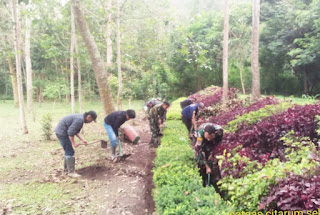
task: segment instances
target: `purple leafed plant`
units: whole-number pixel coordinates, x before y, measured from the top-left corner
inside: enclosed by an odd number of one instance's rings
[[[261,204],[259,209],[265,209],[269,210],[273,209],[285,211],[303,211],[305,215],[309,211],[318,210],[320,207],[320,176],[314,176],[310,175],[298,176],[291,173],[287,178],[281,181],[274,187],[272,189],[268,196],[264,198]]]
[[[232,152],[230,151],[241,144],[242,148],[239,152],[240,155],[248,157],[252,160],[256,160],[262,164],[266,163],[269,159],[276,158],[280,158],[281,160],[285,160],[285,147],[280,139],[283,136],[290,131],[293,130],[295,135],[301,137],[308,137],[312,140],[317,140],[318,136],[316,131],[317,127],[315,120],[315,116],[320,114],[320,104],[310,105],[301,106],[297,105],[283,112],[264,119],[256,125],[240,125],[238,131],[235,133],[225,133],[222,143],[215,148],[215,155],[221,155],[225,149],[228,152]],[[227,168],[232,164],[228,164],[228,160],[225,160],[222,165],[223,176],[231,174],[236,177],[241,171],[240,167],[236,170],[231,171]],[[228,170],[223,171],[225,167]]]
[[[222,88],[213,86],[205,89],[189,96],[189,99],[191,99],[194,101],[199,103],[200,102],[204,103],[205,107],[208,107],[216,104],[220,102],[221,102],[222,98],[223,89]],[[231,99],[236,98],[237,96],[237,89],[235,88],[230,88],[228,92],[228,98]]]
[[[214,117],[209,118],[209,121],[220,125],[225,125],[229,122],[237,118],[236,117],[236,116],[240,116],[251,111],[256,111],[266,106],[266,105],[277,104],[278,104],[278,100],[274,97],[267,97],[259,100],[247,107],[240,106],[232,111],[228,112],[225,112]]]

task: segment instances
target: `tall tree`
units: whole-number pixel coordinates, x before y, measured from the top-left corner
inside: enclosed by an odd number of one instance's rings
[[[20,15],[20,11],[19,6],[17,0],[11,0],[10,2],[11,4],[13,17],[14,27],[14,43],[16,59],[16,68],[17,82],[18,90],[19,106],[20,120],[22,129],[24,134],[27,134],[28,132],[25,115],[24,107],[23,90],[22,82],[21,63],[21,34]]]
[[[117,57],[118,75],[118,80],[119,84],[117,98],[117,103],[118,109],[119,111],[122,107],[121,99],[122,95],[122,79],[121,62],[121,36],[120,19],[120,0],[117,0],[117,20],[116,18],[117,26]]]
[[[19,99],[18,95],[17,78],[16,72],[11,58],[12,57],[7,57],[7,61],[9,66],[9,70],[11,81],[13,91],[14,101],[14,105],[17,109],[19,106]]]
[[[107,19],[106,26],[106,33],[105,31],[106,37],[107,50],[106,55],[106,61],[107,69],[109,70],[112,66],[112,42],[111,38],[112,30],[112,0],[107,0],[106,3],[106,7],[105,5],[107,17],[105,18]]]
[[[75,113],[75,98],[74,81],[74,58],[75,40],[76,35],[75,34],[75,30],[74,13],[72,7],[70,7],[71,17],[71,34],[70,51],[70,82],[71,88],[70,86],[71,92],[71,101],[72,113]]]
[[[80,34],[82,37],[87,48],[91,61],[95,76],[99,91],[100,97],[104,107],[105,114],[112,112],[114,108],[112,101],[111,89],[108,83],[108,79],[107,74],[104,67],[104,63],[101,57],[100,53],[92,35],[89,29],[80,5],[79,0],[71,0],[71,3],[74,10],[75,17]]]
[[[33,110],[33,94],[32,75],[32,66],[30,50],[30,40],[32,24],[32,20],[29,14],[28,13],[25,17],[25,61],[26,67],[27,87],[27,108],[28,112],[32,112]],[[29,1],[28,7],[29,9],[31,5],[31,1]]]
[[[225,0],[224,15],[224,28],[223,47],[223,102],[226,102],[228,99],[228,51],[229,33],[229,0]]]
[[[77,67],[78,83],[78,96],[79,108],[79,112],[82,113],[82,85],[81,70],[80,59],[78,47],[77,37],[75,35],[75,51],[77,58]]]
[[[251,60],[252,80],[252,93],[253,99],[257,99],[261,97],[260,88],[260,81],[259,60],[259,34],[260,14],[260,0],[252,0],[253,7],[252,8],[252,41]]]

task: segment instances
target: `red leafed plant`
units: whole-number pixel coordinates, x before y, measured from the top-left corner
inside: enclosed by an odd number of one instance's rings
[[[302,176],[291,174],[288,177],[281,181],[274,187],[272,189],[268,196],[264,198],[260,205],[260,209],[265,209],[269,210],[274,209],[285,211],[303,211],[305,215],[309,211],[318,210],[320,207],[320,176],[316,175],[317,176],[306,174]]]

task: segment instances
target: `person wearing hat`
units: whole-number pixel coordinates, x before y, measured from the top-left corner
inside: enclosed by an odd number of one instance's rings
[[[204,104],[202,103],[194,103],[196,104],[192,104],[185,107],[183,109],[181,112],[182,118],[183,123],[185,124],[187,128],[189,133],[189,138],[191,134],[192,125],[195,131],[196,130],[197,130],[196,116],[197,116],[199,109],[203,109],[204,108]]]
[[[111,113],[105,117],[104,122],[104,126],[105,128],[110,141],[111,149],[111,159],[114,160],[116,159],[116,149],[119,136],[118,129],[119,131],[120,126],[128,120],[133,119],[134,119],[136,115],[134,110],[128,109],[130,110],[124,111],[116,111]]]
[[[81,136],[80,132],[82,128],[84,123],[91,123],[92,121],[96,121],[97,115],[95,111],[90,111],[83,114],[72,114],[68,115],[61,119],[55,129],[56,135],[65,152],[64,166],[64,170],[68,175],[68,176],[76,178],[81,176],[75,172],[75,161],[74,154],[75,152],[73,147],[77,148],[79,144],[75,142],[74,136],[77,136],[84,145],[87,145],[88,142]]]
[[[221,179],[220,169],[219,168],[218,161],[214,155],[214,151],[215,147],[221,143],[223,135],[223,130],[221,126],[216,124],[210,123],[202,123],[199,127],[197,134],[196,141],[194,149],[197,163],[200,170],[200,174],[202,177],[204,186],[210,183],[211,184],[216,188],[217,192],[221,193],[216,183]],[[210,174],[210,182],[208,180],[208,174]]]
[[[149,144],[151,145],[152,144],[156,147],[159,145],[158,138],[160,135],[160,125],[164,123],[166,115],[167,110],[170,106],[170,103],[166,101],[165,100],[162,104],[158,104],[151,108],[149,116],[149,120],[150,130],[152,134],[152,137]]]

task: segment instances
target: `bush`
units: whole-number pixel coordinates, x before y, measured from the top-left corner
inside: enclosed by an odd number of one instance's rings
[[[200,176],[195,162],[193,149],[191,148],[187,130],[181,121],[171,120],[176,117],[170,117],[167,121],[167,126],[164,132],[160,147],[157,150],[157,156],[155,160],[155,166],[153,170],[154,174],[153,180],[156,188],[153,190],[153,194],[157,210],[159,214],[172,215],[180,215],[197,214],[201,215],[228,214],[234,209],[230,205],[222,200],[212,187],[204,188],[202,185],[202,180]],[[176,106],[180,107],[180,102],[186,98],[182,98],[174,102],[172,108],[170,108],[167,116],[174,116],[178,114]]]
[[[43,136],[45,140],[49,140],[51,139],[52,129],[52,115],[49,113],[47,113],[43,115],[41,121],[41,128],[43,133],[42,136]]]
[[[285,102],[286,103],[281,103],[277,105],[267,105],[263,108],[258,109],[260,110],[250,112],[242,115],[237,115],[235,120],[233,120],[227,123],[227,124],[224,128],[225,131],[230,132],[236,132],[240,124],[243,124],[247,126],[255,124],[264,119],[278,113],[285,111],[289,108],[293,106],[293,105],[294,104]]]

